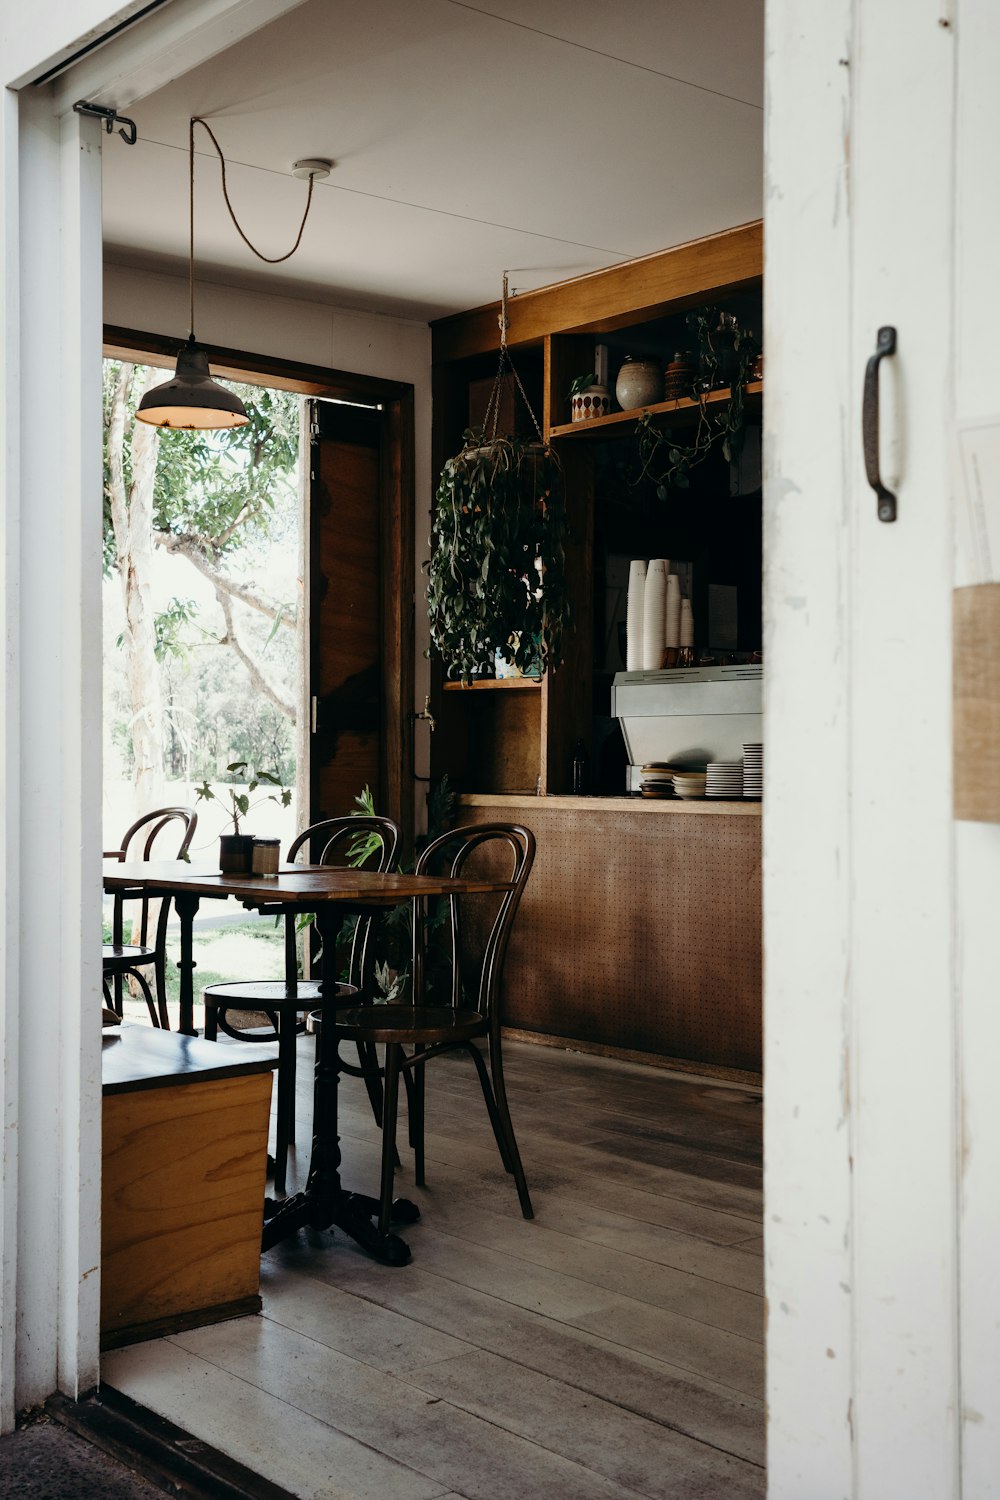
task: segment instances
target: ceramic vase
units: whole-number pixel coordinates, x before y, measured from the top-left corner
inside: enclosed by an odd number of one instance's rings
[[[627,357],[618,374],[615,393],[619,404],[624,411],[657,403],[663,399],[663,374],[659,362],[651,359],[635,360]]]

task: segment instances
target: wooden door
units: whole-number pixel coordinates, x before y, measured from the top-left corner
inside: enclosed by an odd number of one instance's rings
[[[981,215],[997,137],[996,20],[992,0],[843,0],[813,9],[805,27],[797,0],[769,0],[765,316],[765,741],[765,1228],[768,1304],[769,1497],[773,1500],[882,1500],[897,1496],[979,1500],[996,1493],[998,1454],[996,1240],[997,1058],[997,852],[982,861],[977,932],[961,936],[965,916],[950,786],[956,301],[965,295],[956,271],[956,164],[974,144],[955,137],[958,118],[978,114],[973,203]],[[898,519],[881,519],[862,456],[864,373],[883,325],[897,329],[897,349],[880,371],[882,477],[898,498]],[[980,220],[971,322],[995,390],[993,208]],[[978,978],[967,965],[970,937],[978,944]],[[985,949],[992,950],[992,983],[985,985]],[[956,90],[957,47],[967,79]],[[962,1056],[971,1021],[976,1048]],[[973,1345],[979,1385],[970,1385]]]
[[[393,458],[397,437],[392,409],[315,401],[310,414],[310,636],[309,666],[312,731],[310,746],[310,820],[342,816],[355,808],[355,798],[369,785],[378,811],[406,823],[406,736],[405,651],[406,552],[397,465]]]

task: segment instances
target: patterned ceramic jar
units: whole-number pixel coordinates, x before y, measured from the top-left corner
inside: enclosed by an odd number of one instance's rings
[[[610,414],[611,399],[607,390],[603,385],[595,384],[571,397],[571,420],[577,422]]]

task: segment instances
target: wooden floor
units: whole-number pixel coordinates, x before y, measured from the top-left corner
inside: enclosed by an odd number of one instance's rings
[[[262,1257],[263,1315],[174,1336],[105,1355],[104,1380],[300,1497],[345,1500],[621,1500],[635,1496],[691,1500],[764,1496],[763,1332],[759,1092],[738,1086],[522,1044],[505,1049],[512,1111],[537,1217],[523,1222],[511,1180],[502,1172],[470,1059],[442,1058],[428,1069],[428,1189],[415,1190],[405,1149],[399,1190],[420,1202],[424,1221],[406,1231],[414,1261],[400,1271],[373,1264],[340,1235],[307,1233]],[[343,1175],[347,1187],[376,1191],[379,1138],[359,1084],[347,1079],[342,1087]],[[310,1104],[309,1053],[302,1052],[299,1126],[305,1142]]]

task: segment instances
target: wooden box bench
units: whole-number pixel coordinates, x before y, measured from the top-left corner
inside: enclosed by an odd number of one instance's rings
[[[274,1055],[252,1046],[220,1044],[136,1024],[106,1030],[103,1048],[103,1145],[101,1342],[104,1349],[260,1310],[259,1263],[265,1189],[267,1140]]]

